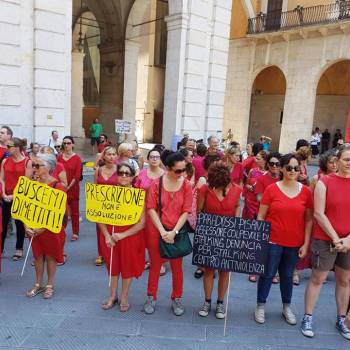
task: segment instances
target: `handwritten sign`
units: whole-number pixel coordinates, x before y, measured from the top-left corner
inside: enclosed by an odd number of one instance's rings
[[[109,224],[115,226],[121,226],[132,225],[138,222],[142,213],[145,200],[145,190],[130,187],[126,187],[106,185],[100,185],[89,183],[85,183],[86,207],[86,218],[90,221],[100,223]]]
[[[197,223],[194,238],[192,263],[198,266],[202,266],[220,270],[259,275],[265,274],[270,228],[270,223],[264,221],[252,220],[247,220],[237,217],[228,217],[203,213],[199,213],[197,217]]]
[[[27,177],[21,176],[19,179],[13,194],[13,202],[11,210],[12,217],[19,220],[32,229],[45,228],[54,233],[59,233],[62,228],[63,220],[66,210],[66,203],[67,197],[66,193],[42,183],[28,179]]]
[[[115,129],[117,134],[130,134],[131,132],[131,122],[129,121],[116,119],[115,122]]]

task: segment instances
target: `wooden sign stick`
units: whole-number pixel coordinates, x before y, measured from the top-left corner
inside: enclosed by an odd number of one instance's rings
[[[33,235],[30,240],[30,241],[26,255],[22,269],[21,273],[21,277],[23,276],[26,264],[28,257],[31,247],[34,236],[35,235]]]
[[[224,338],[226,335],[227,322],[228,314],[229,297],[230,290],[231,278],[231,272],[229,272],[229,278],[227,294],[226,306],[225,310],[225,314],[224,331]]]

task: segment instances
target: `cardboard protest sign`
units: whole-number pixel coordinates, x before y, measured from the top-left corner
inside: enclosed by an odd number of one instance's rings
[[[129,187],[105,185],[101,185],[90,183],[85,183],[86,207],[86,217],[89,221],[117,226],[123,226],[132,225],[138,222],[142,213],[145,201],[145,190]]]
[[[31,180],[22,175],[19,179],[13,194],[13,202],[11,210],[12,217],[19,220],[32,229],[45,228],[54,233],[59,233],[62,228],[63,220],[66,210],[66,204],[67,196],[65,192],[51,187],[45,184]]]
[[[270,228],[270,223],[264,221],[252,220],[247,220],[237,217],[228,217],[204,213],[199,213],[197,217],[197,224],[194,238],[192,263],[197,266],[201,266],[208,267],[220,270],[259,275],[264,274],[266,265]]]

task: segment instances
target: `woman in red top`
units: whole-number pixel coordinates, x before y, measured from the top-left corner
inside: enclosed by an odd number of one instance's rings
[[[118,178],[117,175],[117,166],[115,162],[117,157],[117,151],[114,147],[108,146],[103,149],[101,155],[101,159],[104,165],[97,168],[94,175],[94,183],[98,184],[117,185]],[[98,255],[95,260],[95,266],[101,266],[104,262],[102,254],[102,245],[101,240],[103,239],[103,235],[100,230],[98,224],[96,224],[97,243],[98,251]]]
[[[298,259],[303,257],[307,254],[310,238],[312,226],[312,209],[313,205],[311,192],[308,188],[297,181],[300,171],[300,161],[292,154],[285,154],[280,160],[281,167],[283,176],[282,180],[267,187],[262,198],[257,220],[265,220],[271,223],[268,256],[265,274],[259,277],[257,296],[257,306],[255,312],[255,319],[257,323],[265,323],[265,304],[270,291],[272,280],[278,270],[280,278],[280,287],[283,306],[282,314],[288,324],[295,325],[297,321],[295,316],[290,307],[293,288],[293,273]]]
[[[147,299],[144,305],[144,310],[146,314],[154,314],[161,266],[165,260],[161,258],[159,247],[159,240],[162,239],[168,243],[173,243],[175,236],[187,221],[188,215],[192,209],[192,188],[190,183],[184,176],[186,169],[185,157],[180,152],[172,152],[167,150],[162,153],[161,158],[163,163],[167,168],[167,172],[162,178],[161,201],[161,220],[160,218],[158,198],[160,180],[154,181],[149,190],[147,198],[147,205],[148,213],[151,219],[147,233],[147,245],[150,256],[151,263],[148,282]],[[181,300],[183,291],[183,274],[182,265],[183,257],[169,260],[172,272],[172,280],[173,290],[171,295],[172,303],[172,309],[175,315],[179,316],[184,313],[184,308]]]
[[[251,144],[247,144],[246,148],[246,152],[247,156],[243,161],[242,163],[244,171],[244,175],[247,177],[250,171],[250,170],[257,167],[256,156],[256,154],[253,154],[253,145]]]
[[[7,232],[8,224],[11,217],[11,209],[13,198],[13,192],[20,176],[26,176],[30,178],[32,175],[31,160],[23,156],[24,149],[22,140],[18,138],[13,138],[9,142],[7,146],[10,154],[9,158],[4,159],[1,165],[1,169],[0,176],[3,188],[3,192],[2,196],[3,202],[2,211],[3,209],[2,225],[3,229],[2,234],[2,251],[3,253]],[[15,220],[17,240],[16,241],[16,250],[12,260],[16,261],[19,260],[23,254],[23,248],[25,233],[24,226],[22,222],[18,220]]]
[[[35,286],[25,294],[29,297],[33,297],[40,293],[43,293],[43,298],[48,299],[54,295],[54,278],[56,270],[57,262],[63,261],[63,252],[59,235],[52,232],[44,228],[40,229],[31,229],[26,226],[26,232],[28,236],[33,237],[32,246],[32,252],[34,257],[34,261],[36,276]],[[50,154],[38,153],[32,164],[36,180],[52,187],[58,190],[65,191],[65,186],[50,175],[56,166],[56,159],[54,155]],[[47,283],[45,287],[43,283],[43,278],[45,266],[45,261],[47,266]],[[62,226],[62,230],[64,230],[63,225]]]
[[[240,215],[240,195],[242,191],[239,186],[231,183],[231,180],[229,168],[223,164],[218,163],[213,165],[209,168],[208,175],[208,185],[202,185],[198,198],[198,211],[218,215],[236,217]],[[205,300],[203,305],[199,312],[200,316],[205,317],[209,314],[211,307],[211,297],[213,288],[215,269],[205,267],[203,282],[204,288]],[[224,298],[228,287],[229,279],[229,272],[223,271],[219,271],[218,290],[218,295],[216,309],[216,318],[221,319],[225,318]]]
[[[233,146],[226,150],[225,155],[226,163],[230,170],[231,174],[231,182],[238,185],[242,187],[243,185],[243,181],[244,175],[243,166],[240,160],[241,153],[239,148],[234,146]]]
[[[185,157],[186,167],[186,177],[191,183],[192,187],[194,187],[195,183],[195,170],[193,164],[192,165],[194,155],[192,150],[184,148],[182,149],[180,149],[179,152]]]
[[[113,226],[102,224],[98,224],[99,228],[104,236],[105,240],[101,240],[101,248],[103,257],[106,263],[107,272],[110,273],[111,248],[113,248],[110,295],[109,299],[102,304],[102,308],[106,310],[114,306],[118,300],[118,280],[120,275],[122,279],[122,289],[120,303],[120,311],[125,312],[129,310],[129,303],[128,299],[129,289],[133,278],[139,278],[144,270],[145,258],[145,247],[144,243],[143,230],[145,222],[144,214],[143,212],[140,221],[134,225],[122,226]],[[131,187],[135,176],[135,168],[128,163],[122,163],[117,166],[117,177],[110,172],[106,174],[106,168],[104,172],[106,176],[109,176],[110,182],[105,177],[104,182],[112,184],[117,179],[117,186]]]
[[[66,187],[68,186],[67,179],[67,175],[63,164],[56,160],[56,166],[51,175],[64,185]],[[55,152],[53,148],[48,146],[44,146],[40,148],[40,152],[43,153],[50,154],[54,154],[55,156]]]
[[[67,189],[67,201],[72,223],[72,236],[71,241],[76,241],[79,237],[79,209],[80,187],[80,180],[82,167],[82,163],[81,159],[77,154],[73,152],[74,139],[70,136],[65,136],[63,140],[63,150],[62,154],[58,155],[57,160],[58,162],[62,163],[66,171],[68,184]]]
[[[304,336],[313,337],[312,316],[313,311],[323,284],[330,270],[334,268],[336,285],[335,292],[337,308],[337,317],[336,326],[338,330],[346,339],[350,339],[350,331],[345,322],[345,317],[349,301],[350,285],[349,287],[350,275],[350,251],[345,252],[343,247],[342,240],[350,237],[350,223],[349,219],[350,207],[350,145],[340,150],[337,154],[337,159],[338,172],[320,178],[316,185],[314,194],[315,206],[315,216],[316,222],[313,232],[313,241],[311,249],[311,254],[312,272],[309,282],[305,291],[305,314],[302,321],[301,330]]]

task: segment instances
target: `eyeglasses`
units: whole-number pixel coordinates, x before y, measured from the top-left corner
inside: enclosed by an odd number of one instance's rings
[[[344,146],[344,144],[342,143],[337,143],[337,146]]]
[[[130,172],[124,171],[118,171],[117,174],[118,176],[123,177],[132,177],[132,174]]]
[[[149,159],[152,160],[159,160],[160,158],[160,156],[150,156]]]
[[[181,169],[173,170],[175,174],[181,174],[185,172],[186,172],[186,168]]]
[[[8,146],[7,144],[7,149],[10,149],[16,146],[13,144],[9,144]]]
[[[39,167],[43,167],[46,165],[36,163],[32,163],[32,168],[38,170],[41,168]]]
[[[274,162],[270,161],[268,164],[270,165],[268,166],[275,167],[280,167],[280,162]]]
[[[73,143],[71,142],[63,142],[63,145],[71,145]]]
[[[285,168],[287,172],[293,172],[291,171],[300,172],[300,166],[295,166],[287,165],[283,168]]]

